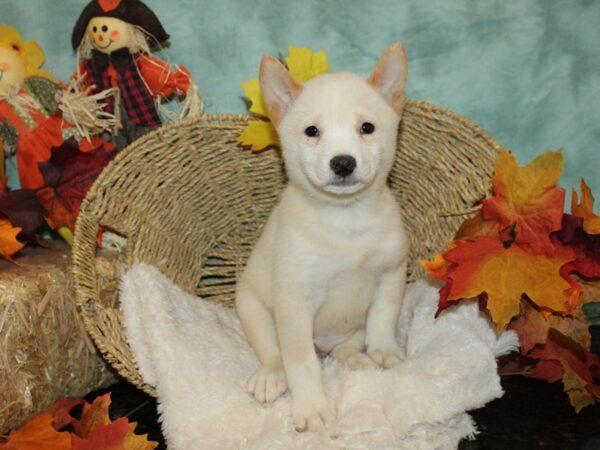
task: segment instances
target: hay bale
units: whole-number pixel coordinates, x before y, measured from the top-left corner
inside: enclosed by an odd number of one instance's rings
[[[18,258],[19,267],[0,261],[0,433],[17,426],[29,416],[42,410],[63,396],[80,397],[97,388],[108,385],[116,379],[95,349],[83,326],[75,303],[70,260],[70,250],[67,246],[59,244],[52,249],[24,249],[24,256]],[[116,300],[116,257],[108,255],[97,258],[98,281],[104,298]]]

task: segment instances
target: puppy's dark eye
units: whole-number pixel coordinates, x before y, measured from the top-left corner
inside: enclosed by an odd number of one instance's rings
[[[102,31],[105,32],[109,31],[108,30],[108,26],[107,25],[103,25],[102,27]]]
[[[361,126],[360,131],[361,134],[371,134],[375,131],[375,127],[372,123],[368,122],[364,122]]]
[[[317,137],[320,135],[320,131],[319,130],[316,126],[312,125],[305,129],[305,134],[309,137]]]

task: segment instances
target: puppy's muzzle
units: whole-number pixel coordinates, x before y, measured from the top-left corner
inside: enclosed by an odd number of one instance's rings
[[[337,175],[341,177],[346,177],[352,174],[356,167],[356,160],[353,156],[347,155],[340,155],[333,157],[330,161],[330,167],[333,172]]]

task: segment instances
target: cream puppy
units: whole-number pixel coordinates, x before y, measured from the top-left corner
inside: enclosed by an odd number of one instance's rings
[[[352,368],[391,367],[399,363],[401,356],[395,334],[406,278],[406,264],[409,246],[398,205],[386,184],[395,156],[398,125],[403,111],[407,66],[404,47],[397,42],[387,50],[368,79],[349,73],[323,74],[302,85],[293,79],[283,65],[273,57],[265,56],[261,62],[260,82],[270,118],[279,131],[289,182],[255,246],[237,286],[236,308],[246,335],[262,366],[248,383],[248,390],[261,402],[272,402],[290,386],[293,418],[298,430],[316,430],[335,418],[334,409],[324,394],[317,351],[330,354]]]

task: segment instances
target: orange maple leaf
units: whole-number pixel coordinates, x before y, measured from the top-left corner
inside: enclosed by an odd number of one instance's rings
[[[574,189],[572,192],[572,197],[571,208],[572,214],[583,219],[583,228],[585,232],[591,235],[595,235],[600,234],[600,216],[593,213],[594,198],[590,189],[582,178],[581,183],[581,199],[579,203],[577,193]]]
[[[50,407],[45,411],[53,416],[53,427],[57,430],[61,430],[67,426],[73,424],[77,420],[69,413],[74,407],[86,403],[82,400],[73,400],[66,398],[59,401],[50,406]]]
[[[159,443],[146,441],[146,435],[136,435],[134,432],[135,424],[130,424],[126,418],[120,418],[106,425],[102,424],[96,426],[87,438],[83,439],[75,435],[73,437],[73,450],[120,450],[124,449],[131,450],[152,450],[156,448]]]
[[[106,394],[98,397],[97,396],[91,404],[86,402],[83,407],[81,419],[72,424],[75,434],[81,438],[87,438],[90,434],[97,426],[110,424],[109,409],[111,402],[111,393]]]
[[[499,237],[500,229],[498,222],[497,221],[484,219],[483,210],[479,209],[474,216],[464,221],[459,228],[454,237],[455,240],[473,238],[479,236]]]
[[[71,450],[71,437],[70,433],[57,431],[52,425],[54,418],[52,414],[47,412],[34,417],[27,422],[20,429],[11,431],[7,439],[7,443],[0,443],[0,449],[5,450]]]
[[[574,215],[564,214],[563,219],[563,227],[559,232],[553,233],[552,238],[555,243],[566,246],[574,250],[576,254],[576,258],[565,270],[572,272],[576,272],[588,279],[593,279],[600,278],[600,234],[596,235],[586,233],[582,225],[583,219]]]
[[[138,435],[134,433],[137,423],[130,423],[127,418],[121,418],[111,422],[109,415],[109,409],[111,402],[110,393],[96,398],[91,404],[80,400],[72,400],[64,399],[51,406],[43,413],[30,419],[21,429],[11,432],[6,443],[0,443],[0,450],[133,450],[154,450],[159,443],[147,440],[147,435]],[[70,415],[71,409],[79,404],[84,404],[80,420]],[[59,432],[69,424],[74,432]]]
[[[84,405],[80,421],[72,423],[75,433],[73,437],[73,450],[119,450],[123,449],[132,450],[151,450],[157,447],[158,443],[147,440],[147,435],[135,435],[136,423],[129,423],[128,418],[121,418],[111,422],[109,415],[109,409],[111,402],[111,394],[108,393],[95,399],[91,404],[87,403]]]
[[[436,257],[433,263],[422,263],[432,276],[446,282],[440,293],[440,311],[462,299],[474,298],[486,294],[487,301],[486,306],[498,331],[502,330],[514,316],[518,315],[522,296],[526,295],[541,308],[550,311],[571,311],[578,301],[579,293],[576,282],[561,268],[575,259],[575,253],[571,248],[557,246],[553,256],[531,254],[524,248],[515,244],[506,249],[497,238],[482,236],[466,241],[454,241],[453,248]]]
[[[15,238],[23,230],[18,227],[13,227],[9,220],[0,218],[0,257],[12,261],[11,257],[17,252],[25,246]]]
[[[546,343],[550,329],[556,330],[564,335],[569,337],[575,342],[584,348],[589,350],[591,343],[591,336],[589,330],[590,323],[584,315],[580,304],[573,315],[565,316],[554,313],[545,314],[528,301],[522,300],[520,312],[519,316],[511,322],[510,329],[515,330],[519,337],[521,354],[526,357],[537,345]]]
[[[124,448],[132,450],[152,450],[158,447],[158,443],[153,441],[148,441],[147,434],[142,435],[138,435],[134,433],[136,427],[136,423],[130,423],[128,426],[127,432],[123,441]]]
[[[522,301],[520,316],[511,322],[510,328],[517,332],[520,342],[520,353],[526,359],[521,361],[530,364],[532,358],[538,358],[532,376],[538,378],[542,378],[550,382],[562,381],[571,403],[577,412],[586,406],[596,403],[600,398],[600,386],[594,383],[594,378],[600,371],[600,360],[589,353],[591,342],[591,336],[589,330],[590,323],[583,311],[584,293],[580,302],[572,316],[562,316],[558,314],[545,314],[527,301]],[[513,358],[515,363],[519,360]]]
[[[554,249],[549,236],[551,232],[560,230],[564,204],[565,190],[556,186],[562,170],[563,156],[561,151],[549,152],[541,155],[525,167],[520,167],[516,158],[506,150],[500,152],[496,165],[493,181],[494,197],[483,200],[483,219],[497,221],[500,229],[500,238],[505,242],[515,242],[535,253],[552,254]]]

